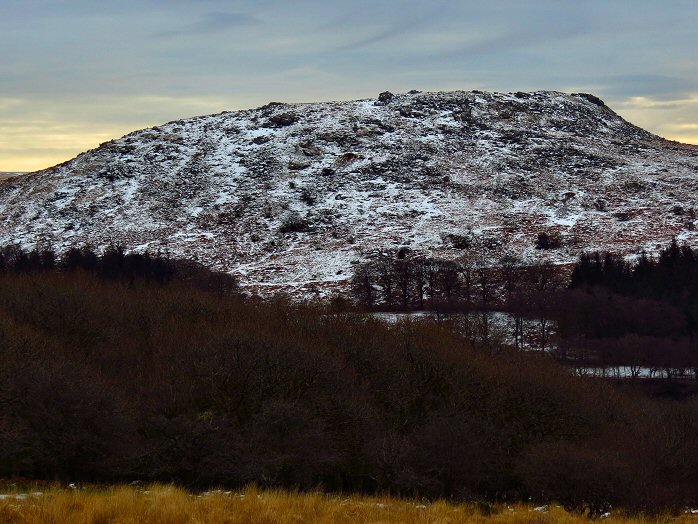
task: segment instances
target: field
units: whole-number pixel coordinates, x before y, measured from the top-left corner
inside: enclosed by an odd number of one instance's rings
[[[212,522],[221,523],[361,523],[365,522],[386,523],[483,523],[504,524],[527,523],[575,523],[589,522],[586,517],[567,513],[557,505],[543,507],[478,504],[453,504],[442,501],[430,503],[404,499],[330,496],[317,493],[303,494],[279,491],[262,491],[252,487],[240,492],[214,491],[196,495],[172,486],[155,485],[142,488],[128,487],[73,489],[51,489],[44,493],[0,497],[0,521],[27,524],[52,523],[140,523],[175,524]],[[698,515],[626,518],[620,513],[603,518],[606,523],[698,523]]]

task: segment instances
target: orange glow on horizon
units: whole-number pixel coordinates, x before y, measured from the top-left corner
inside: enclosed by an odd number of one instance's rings
[[[157,109],[145,119],[136,118],[131,123],[123,122],[116,126],[102,127],[98,120],[109,122],[109,116],[94,115],[94,121],[72,121],[65,117],[69,111],[35,120],[22,121],[17,119],[0,121],[0,172],[31,172],[45,169],[72,159],[81,153],[97,147],[101,143],[120,137],[134,130],[149,127],[168,120],[172,107],[177,107],[180,114],[212,114],[224,108],[235,109],[245,106],[254,107],[255,101],[249,100],[232,102],[221,99],[168,98],[147,97],[129,101],[132,107],[149,106]],[[609,105],[627,120],[662,137],[687,144],[698,145],[698,123],[692,123],[698,114],[698,95],[686,99],[664,102],[638,97],[618,101]],[[123,101],[113,103],[115,107],[123,106]],[[9,101],[17,105],[18,101]]]
[[[46,169],[74,158],[79,154],[83,152],[98,146],[104,140],[100,140],[82,149],[78,149],[62,154],[42,154],[32,158],[21,157],[15,158],[3,158],[0,162],[0,173],[11,172],[27,173]],[[679,142],[698,146],[698,134],[693,135],[668,135],[663,138]]]

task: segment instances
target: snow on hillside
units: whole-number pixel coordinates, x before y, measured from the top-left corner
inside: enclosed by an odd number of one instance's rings
[[[561,263],[573,261],[582,250],[607,249],[630,252],[639,246],[651,252],[674,237],[696,244],[694,207],[698,186],[698,148],[663,140],[626,122],[592,95],[547,92],[503,94],[473,91],[445,93],[411,93],[350,102],[298,104],[269,104],[261,108],[186,119],[129,134],[51,169],[0,182],[0,243],[20,243],[26,247],[48,244],[59,250],[87,243],[99,249],[113,243],[138,251],[165,252],[173,256],[195,258],[215,268],[236,273],[243,284],[262,292],[275,290],[321,292],[345,285],[354,264],[378,253],[406,247],[415,253],[447,258],[474,256],[494,262],[506,254]],[[539,232],[560,233],[563,246],[553,250],[537,250],[534,244]]]

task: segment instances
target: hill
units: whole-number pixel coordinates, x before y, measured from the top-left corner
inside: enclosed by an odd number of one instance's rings
[[[381,252],[399,251],[448,259],[470,256],[494,263],[505,254],[558,263],[573,262],[581,251],[594,249],[628,253],[638,246],[652,252],[675,236],[692,244],[696,242],[694,197],[698,184],[698,148],[664,140],[625,121],[594,95],[552,92],[498,93],[460,92],[383,94],[378,99],[308,104],[270,104],[256,109],[197,117],[131,133],[54,168],[0,182],[0,243],[18,243],[26,247],[50,245],[60,251],[87,243],[100,250],[113,243],[135,251],[162,252],[177,258],[193,258],[215,269],[236,273],[242,285],[261,292],[280,290],[310,294],[344,287],[355,265]],[[555,240],[541,250],[535,245],[540,232]]]

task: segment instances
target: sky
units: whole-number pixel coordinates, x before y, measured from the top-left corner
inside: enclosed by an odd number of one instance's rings
[[[518,91],[551,90],[595,93],[627,120],[667,138],[698,144],[698,0],[353,0],[0,0],[0,171],[30,171],[48,167],[126,133],[184,117],[257,107],[270,101],[293,102],[344,100],[374,97],[383,92],[467,90]]]

